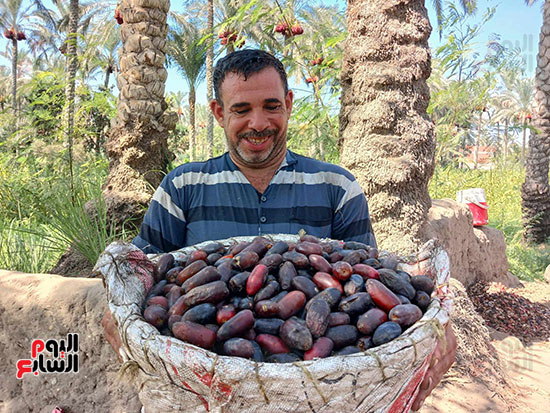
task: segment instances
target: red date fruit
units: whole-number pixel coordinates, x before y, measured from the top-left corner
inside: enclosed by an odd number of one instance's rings
[[[230,356],[246,358],[253,358],[254,354],[254,348],[252,344],[249,340],[242,338],[233,338],[226,341],[223,346],[223,350],[226,355]]]
[[[266,266],[262,264],[258,264],[252,271],[247,281],[246,286],[247,295],[252,296],[258,292],[265,282],[267,276],[268,270]]]
[[[199,250],[192,251],[187,260],[187,266],[188,266],[192,263],[200,260],[205,262],[208,254],[204,251],[200,249]]]
[[[340,325],[350,324],[351,320],[350,315],[344,312],[333,312],[329,315],[328,320],[328,327],[332,327]]]
[[[343,295],[343,289],[341,283],[337,280],[332,277],[329,273],[318,271],[313,277],[313,281],[319,289],[324,290],[328,288],[336,288]]]
[[[257,237],[255,238],[254,238],[250,245],[249,245],[242,251],[245,252],[251,251],[255,252],[258,256],[264,256],[268,250],[272,245],[270,241],[265,238],[261,237]]]
[[[333,349],[334,345],[331,339],[327,337],[320,337],[315,341],[310,349],[304,353],[303,360],[312,360],[316,358],[323,358],[328,357],[331,353]]]
[[[360,316],[357,322],[357,327],[359,331],[363,334],[370,336],[373,334],[377,327],[388,320],[388,316],[385,312],[378,308],[374,308],[367,311],[367,312]]]
[[[377,270],[370,266],[365,264],[360,263],[353,266],[353,272],[358,274],[366,280],[367,279],[379,279],[379,273]]]
[[[198,260],[188,265],[182,270],[178,274],[176,278],[176,283],[181,286],[186,280],[190,278],[201,270],[207,266],[206,261]]]
[[[185,281],[182,285],[184,292],[187,293],[193,289],[201,285],[220,280],[221,279],[221,275],[217,269],[213,266],[207,266]]]
[[[257,302],[254,308],[256,314],[260,317],[276,317],[279,313],[279,306],[276,302],[269,300],[262,300]]]
[[[169,308],[173,306],[176,301],[183,295],[183,291],[180,286],[175,285],[177,286],[173,286],[167,294],[166,296],[168,301],[168,306]]]
[[[168,314],[168,316],[177,315],[182,316],[185,311],[190,307],[186,305],[185,300],[185,296],[181,296],[169,309]]]
[[[372,299],[377,306],[386,312],[388,312],[397,305],[401,304],[401,302],[397,296],[383,284],[379,281],[374,279],[368,279],[366,282],[366,288]]]
[[[172,329],[175,337],[181,340],[205,349],[212,349],[217,335],[210,329],[200,324],[189,321],[181,321],[174,324]]]
[[[306,351],[311,348],[313,341],[311,333],[307,327],[305,321],[296,317],[292,317],[285,321],[280,330],[280,336],[283,341],[288,347]]]
[[[348,263],[344,261],[337,261],[339,262],[335,262],[332,266],[332,273],[333,277],[337,279],[337,280],[344,281],[348,280],[353,272],[353,267]]]
[[[155,327],[159,329],[164,325],[168,318],[166,309],[160,306],[156,305],[152,305],[145,308],[144,317],[146,321]]]
[[[216,316],[216,320],[219,325],[223,324],[230,319],[236,314],[236,309],[234,305],[232,304],[227,304],[218,309]]]
[[[229,255],[235,256],[241,252],[252,243],[248,241],[241,241],[230,248],[229,253]]]
[[[177,286],[177,284],[173,283],[169,283],[165,284],[162,290],[162,294],[167,295],[171,289],[175,286]]]
[[[217,340],[224,341],[233,337],[239,336],[244,333],[248,330],[252,328],[254,324],[254,318],[253,313],[249,310],[242,310],[233,317],[224,323],[219,329],[216,334]]]
[[[320,243],[320,239],[317,237],[309,234],[305,234],[305,233],[301,235],[299,239],[300,242],[304,242],[305,241],[315,243]]]
[[[156,296],[149,298],[146,303],[147,306],[154,305],[158,305],[162,307],[166,310],[168,309],[168,301],[166,297],[162,296]]]
[[[289,353],[290,350],[280,337],[268,334],[258,334],[255,340],[261,347],[266,353],[272,354]]]
[[[185,298],[185,302],[189,307],[206,302],[211,303],[217,303],[223,300],[229,295],[229,291],[225,282],[221,281],[215,281],[213,282],[199,286],[195,288],[183,296]]]
[[[403,328],[408,327],[415,323],[422,317],[422,313],[421,309],[417,306],[413,304],[401,304],[396,306],[391,309],[388,315],[389,320],[396,322]]]
[[[233,259],[233,263],[236,268],[243,270],[251,268],[255,266],[259,262],[259,257],[257,253],[253,251],[249,250],[245,250],[237,254]]]
[[[302,291],[296,290],[290,292],[277,303],[279,310],[279,317],[283,319],[287,319],[301,311],[305,303],[306,299],[305,295]]]
[[[331,273],[332,269],[332,267],[330,263],[323,257],[320,255],[312,254],[308,257],[312,267],[318,271],[326,273]]]
[[[306,319],[306,325],[313,337],[317,338],[324,334],[328,326],[328,319],[331,312],[329,304],[325,301],[321,299],[314,299],[307,311],[305,321]]]
[[[279,283],[282,290],[286,290],[290,289],[292,280],[296,275],[297,277],[297,272],[292,262],[290,261],[286,261],[280,266],[278,276]]]
[[[303,242],[298,242],[295,247],[296,252],[303,254],[307,256],[312,255],[310,254],[322,255],[323,250],[321,246],[317,243],[315,243],[307,241],[301,241]]]

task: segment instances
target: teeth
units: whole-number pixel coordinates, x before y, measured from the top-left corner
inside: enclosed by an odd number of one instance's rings
[[[247,139],[253,143],[258,144],[263,142],[267,139],[265,138],[249,138]]]

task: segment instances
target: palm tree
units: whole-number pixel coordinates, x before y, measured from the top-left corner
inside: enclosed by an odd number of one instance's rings
[[[195,160],[196,149],[195,140],[196,135],[195,122],[196,84],[203,80],[205,76],[207,47],[203,44],[199,44],[203,34],[195,22],[188,20],[183,16],[178,17],[179,27],[171,29],[168,36],[168,56],[170,64],[175,64],[187,82],[189,87],[189,127],[190,131],[189,154],[191,162]]]
[[[388,2],[383,0],[357,0],[348,4],[347,17],[349,35],[345,46],[341,79],[342,93],[340,116],[340,137],[343,143],[340,162],[356,176],[368,198],[374,230],[380,243],[383,248],[404,253],[413,252],[425,239],[423,228],[431,202],[428,190],[428,183],[434,169],[435,138],[434,127],[426,112],[430,96],[426,81],[430,74],[430,52],[428,43],[431,27],[423,0],[397,1]]]
[[[48,12],[40,0],[36,0],[29,4],[22,0],[0,0],[0,27],[4,29],[4,37],[8,38],[11,42],[11,48],[12,86],[11,90],[12,100],[12,109],[15,116],[17,113],[17,85],[18,75],[17,71],[18,53],[18,42],[33,38],[32,46],[36,46],[38,42],[34,40],[39,38],[35,34],[39,32],[37,20],[42,19],[43,23],[47,21]]]
[[[214,0],[207,0],[207,35],[210,36],[206,57],[206,71],[207,93],[207,102],[210,102],[213,98],[213,71],[214,49],[214,33],[213,29],[214,19]],[[214,127],[214,119],[213,115],[210,111],[207,116],[207,155],[210,159],[213,155]]]
[[[176,123],[177,114],[165,112],[167,105],[164,99],[164,91],[167,72],[164,66],[167,34],[168,28],[166,21],[170,0],[159,0],[147,3],[148,7],[143,6],[144,2],[137,0],[122,0],[119,8],[123,22],[121,28],[122,47],[119,57],[120,71],[117,77],[119,88],[117,116],[112,122],[106,146],[106,151],[110,161],[109,173],[103,191],[110,218],[114,223],[120,225],[127,220],[140,220],[143,216],[144,206],[148,204],[155,188],[160,184],[171,156],[167,148],[167,136]]]
[[[524,239],[530,242],[544,243],[550,235],[550,190],[548,182],[550,155],[550,93],[547,86],[550,75],[549,51],[550,45],[550,1],[544,1],[543,6],[543,21],[539,41],[539,50],[537,58],[537,66],[535,74],[535,86],[533,107],[533,131],[529,140],[529,149],[526,160],[525,181],[521,187],[522,201],[522,209],[524,233]],[[535,0],[526,0],[526,5],[532,5]]]

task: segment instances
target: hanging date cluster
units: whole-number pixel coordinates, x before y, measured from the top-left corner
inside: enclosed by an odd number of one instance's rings
[[[220,243],[212,242],[177,260],[170,254],[163,254],[157,262],[157,282],[147,296],[144,318],[162,333],[223,355],[234,356],[269,362],[288,362],[355,353],[386,343],[398,337],[405,329],[419,320],[429,305],[434,285],[432,278],[422,275],[412,276],[396,269],[397,262],[394,258],[379,259],[377,249],[358,242],[322,241],[310,235],[303,235],[297,243],[280,241],[273,243],[264,237],[226,247]]]

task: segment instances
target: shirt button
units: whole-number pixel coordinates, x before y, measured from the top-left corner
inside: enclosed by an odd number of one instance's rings
[[[265,223],[267,220],[265,216],[261,216],[263,217],[260,217],[260,221],[261,223]]]
[[[262,202],[266,202],[267,200],[268,199],[264,196],[261,196],[261,200]]]

